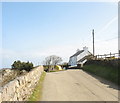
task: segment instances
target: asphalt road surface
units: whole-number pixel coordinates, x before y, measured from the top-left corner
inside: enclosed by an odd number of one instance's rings
[[[43,85],[42,96],[41,101],[118,101],[118,90],[116,85],[112,84],[112,83],[100,78],[87,73],[82,70],[75,69],[71,69],[71,70],[62,71],[58,72],[54,72],[46,73],[46,76]]]

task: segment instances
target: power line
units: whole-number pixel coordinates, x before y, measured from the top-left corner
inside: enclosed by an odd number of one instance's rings
[[[112,38],[104,40],[96,41],[97,42],[108,41],[118,38],[120,38],[120,37],[115,37],[113,38]]]

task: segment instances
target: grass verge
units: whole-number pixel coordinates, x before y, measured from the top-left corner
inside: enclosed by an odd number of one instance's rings
[[[29,101],[40,101],[42,93],[42,89],[43,83],[46,73],[47,72],[43,72],[41,76],[40,75],[40,79],[33,92],[29,99],[28,98],[28,103],[29,103]]]
[[[109,66],[104,66],[96,64],[88,64],[90,65],[85,65],[83,68],[83,70],[94,74],[101,77],[106,79],[110,81],[116,83],[114,84],[118,84],[118,68],[114,68]]]
[[[64,71],[66,70],[52,70],[50,71],[48,72],[55,72]]]

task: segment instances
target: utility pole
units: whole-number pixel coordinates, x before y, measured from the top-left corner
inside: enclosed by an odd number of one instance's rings
[[[94,44],[94,29],[92,30],[93,40],[93,58],[95,53]]]

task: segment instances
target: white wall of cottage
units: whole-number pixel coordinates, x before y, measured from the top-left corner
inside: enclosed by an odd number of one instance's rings
[[[73,66],[77,65],[77,62],[83,58],[88,55],[90,55],[90,54],[87,47],[83,47],[83,49],[84,51],[77,56],[71,57],[69,61],[69,65]],[[86,58],[83,62],[80,62],[80,64],[84,64],[87,60]]]

